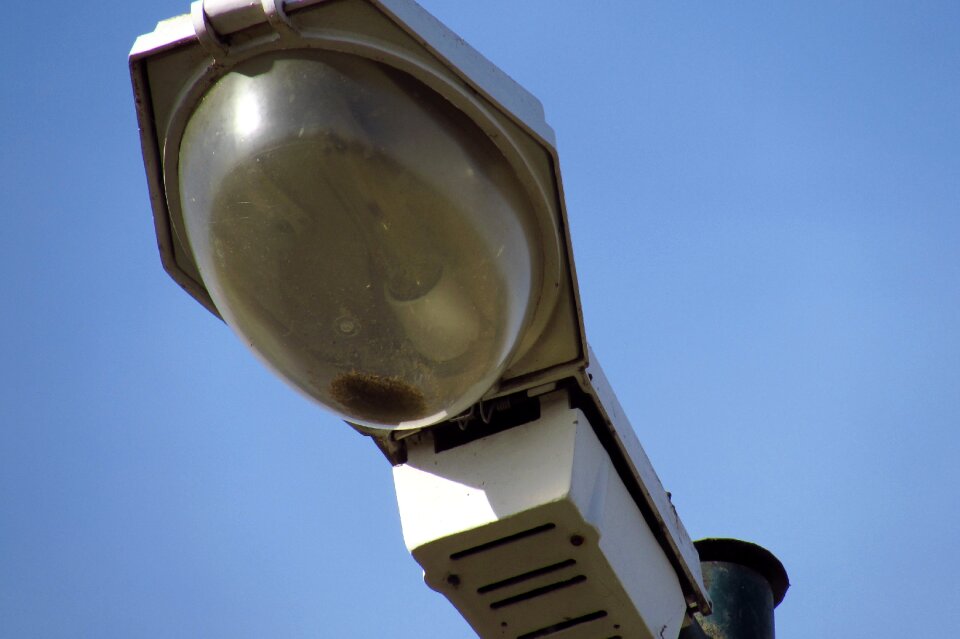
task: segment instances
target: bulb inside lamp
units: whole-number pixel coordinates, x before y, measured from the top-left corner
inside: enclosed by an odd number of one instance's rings
[[[187,124],[180,146],[179,193],[187,238],[206,287],[223,318],[260,357],[289,383],[352,422],[379,428],[410,428],[442,421],[469,407],[495,384],[507,364],[530,313],[532,292],[540,276],[531,238],[532,204],[509,162],[480,127],[434,91],[407,74],[358,56],[322,51],[272,53],[247,60],[219,79],[203,98]]]

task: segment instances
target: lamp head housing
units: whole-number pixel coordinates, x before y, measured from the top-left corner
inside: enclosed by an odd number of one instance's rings
[[[411,0],[197,0],[190,14],[168,20],[137,40],[129,58],[158,245],[165,269],[193,298],[226,322],[281,378],[374,438],[405,478],[423,478],[421,471],[456,445],[469,452],[471,443],[534,422],[550,446],[591,451],[603,473],[617,474],[622,511],[637,507],[663,574],[675,574],[670,601],[651,610],[675,627],[682,604],[706,614],[710,609],[693,545],[586,343],[554,139],[539,102]],[[432,553],[467,529],[429,530],[409,545],[434,549],[418,552],[430,578],[438,568]],[[540,397],[556,391],[569,404],[562,420],[539,418]],[[562,521],[600,532],[580,500]],[[479,523],[507,530],[518,510]],[[480,459],[483,473],[497,475],[506,460]],[[522,512],[539,513],[543,504],[532,499]],[[426,478],[430,486],[446,486],[448,477]],[[507,406],[508,420],[493,416],[497,406]],[[478,629],[487,621],[464,613]],[[626,606],[632,589],[612,604]],[[445,592],[460,607],[474,605]],[[528,427],[498,440],[511,442]]]
[[[194,3],[191,14],[165,21],[134,44],[130,64],[159,247],[166,271],[192,296],[225,321],[263,361],[294,387],[363,429],[416,429],[452,418],[479,402],[567,377],[585,365],[585,343],[553,135],[536,100],[412,2],[405,0],[265,1],[211,0]]]

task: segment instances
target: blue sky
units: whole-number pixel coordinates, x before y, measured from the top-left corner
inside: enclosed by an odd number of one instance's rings
[[[934,636],[957,611],[960,407],[960,4],[949,2],[598,2],[427,1],[423,5],[542,100],[557,137],[588,336],[692,537],[733,536],[761,543],[783,560],[794,584],[778,611],[779,638]],[[155,243],[125,56],[136,37],[164,18],[189,10],[186,1],[76,4],[55,0],[40,6],[15,5],[0,51],[7,62],[0,111],[0,193],[6,209],[0,233],[0,344],[0,637],[82,637],[473,637],[447,601],[427,589],[402,543],[389,466],[371,444],[273,378],[223,325],[177,288],[161,269]]]

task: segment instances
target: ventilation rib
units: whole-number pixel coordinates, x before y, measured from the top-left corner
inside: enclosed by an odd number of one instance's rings
[[[600,610],[595,612],[575,618],[571,619],[518,636],[517,639],[540,639],[548,636],[579,625],[587,623],[606,617],[608,613],[604,610]]]
[[[548,523],[539,526],[469,548],[455,552],[450,555],[450,560],[456,560],[497,548],[504,545],[532,536],[552,530],[557,526],[553,523]]]
[[[579,575],[570,579],[541,587],[510,597],[490,603],[490,608],[496,610],[511,605],[519,603],[565,588],[584,582],[588,579],[583,575]]]
[[[575,565],[576,561],[572,559],[567,560],[554,564],[540,568],[480,587],[476,590],[478,594],[484,594],[547,574],[561,570],[567,567]]]

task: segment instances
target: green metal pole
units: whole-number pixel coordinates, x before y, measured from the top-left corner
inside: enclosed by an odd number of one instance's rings
[[[700,558],[704,581],[713,604],[713,612],[708,616],[695,615],[703,632],[710,639],[775,639],[774,609],[782,600],[789,585],[787,572],[773,554],[758,545],[734,539],[706,539],[695,542]]]

